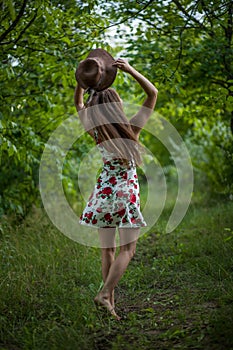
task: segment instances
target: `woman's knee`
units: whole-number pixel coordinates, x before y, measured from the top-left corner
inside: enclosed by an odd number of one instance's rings
[[[114,257],[115,256],[116,248],[117,247],[111,247],[109,248],[102,248],[102,253],[106,256],[110,257]]]
[[[136,252],[136,242],[132,242],[134,243],[131,243],[124,245],[120,247],[120,252],[122,252],[126,253],[129,257],[131,259],[133,258]]]

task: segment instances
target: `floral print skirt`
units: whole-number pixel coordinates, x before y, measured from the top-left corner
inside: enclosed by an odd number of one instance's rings
[[[133,228],[147,226],[140,210],[140,198],[138,178],[135,165],[131,165],[128,169],[120,159],[113,159],[111,160],[105,160],[103,167],[93,191],[80,218],[80,224],[101,228],[114,227]]]

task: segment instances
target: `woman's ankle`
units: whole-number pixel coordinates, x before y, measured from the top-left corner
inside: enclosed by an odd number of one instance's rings
[[[109,288],[102,287],[104,288],[100,291],[99,295],[105,299],[110,299],[111,295],[112,295],[112,291],[109,290]]]

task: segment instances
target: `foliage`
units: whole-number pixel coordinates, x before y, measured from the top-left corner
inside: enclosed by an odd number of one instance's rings
[[[0,272],[1,283],[0,288],[0,349],[95,349],[154,349],[189,349],[212,350],[231,349],[233,345],[232,330],[232,302],[233,298],[232,253],[233,245],[232,202],[206,202],[202,192],[200,200],[195,197],[189,212],[179,228],[171,234],[164,234],[166,224],[167,208],[154,229],[139,240],[136,254],[116,290],[116,310],[123,318],[121,322],[117,322],[107,316],[105,312],[96,311],[93,300],[101,284],[101,260],[100,251],[77,244],[59,233],[51,223],[43,210],[39,209],[33,210],[22,223],[10,221],[10,217],[2,219],[0,229],[0,259],[2,268]]]
[[[112,3],[111,10],[106,10],[106,18],[110,14],[117,17],[116,22],[123,22],[124,26],[117,26],[118,35],[124,36],[125,42],[122,54],[129,58],[132,63],[157,85],[159,92],[159,96],[156,109],[166,118],[171,121],[189,145],[193,143],[192,149],[199,149],[198,155],[192,152],[194,165],[208,177],[213,189],[221,192],[232,193],[231,185],[233,162],[232,158],[233,126],[233,95],[232,40],[233,36],[232,3],[224,0],[215,2],[199,1],[181,1],[173,0],[168,2],[160,1],[135,2],[131,1],[126,2],[120,1]],[[141,103],[143,96],[140,89],[136,84],[131,91],[128,85],[117,86],[123,93],[126,86],[129,95],[134,92]],[[165,151],[157,145],[159,154]],[[167,163],[166,152],[163,161]],[[203,157],[197,157],[203,153]],[[151,138],[151,143],[155,143]]]
[[[219,117],[211,126],[210,122],[204,119],[200,120],[196,120],[192,134],[188,135],[186,141],[192,160],[194,166],[200,171],[204,172],[209,179],[213,192],[218,192],[228,194],[233,194],[233,188],[232,180],[233,176],[233,168],[232,164],[233,160],[233,148],[232,137],[230,129]]]
[[[186,0],[110,1],[106,2],[101,0],[76,1],[38,0],[32,2],[28,0],[19,1],[5,0],[1,6],[0,62],[2,74],[1,82],[0,143],[1,172],[0,179],[0,212],[12,211],[25,214],[32,203],[39,202],[38,185],[38,169],[42,152],[51,133],[57,126],[76,112],[73,106],[74,76],[75,69],[79,61],[84,58],[91,48],[102,47],[110,51],[115,57],[119,56],[127,57],[133,65],[153,82],[159,88],[159,96],[156,108],[161,115],[170,120],[193,150],[199,148],[199,153],[208,154],[204,161],[192,153],[194,164],[203,171],[218,190],[225,193],[233,193],[229,183],[232,172],[232,136],[230,132],[233,124],[232,111],[233,92],[232,51],[232,2],[225,0],[211,1]],[[70,201],[75,202],[76,160],[79,162],[91,140],[84,137],[68,156],[64,170],[64,187]],[[139,86],[125,73],[120,72],[114,84],[124,100],[139,105],[144,100],[144,94]],[[169,166],[170,159],[163,147],[149,135],[143,134],[142,139],[160,155],[162,165]],[[216,164],[217,158],[212,154],[220,154],[222,167]]]
[[[51,132],[60,122],[76,112],[73,106],[73,93],[75,84],[74,73],[79,60],[97,42],[93,26],[89,24],[90,18],[89,12],[91,7],[86,4],[66,1],[62,5],[55,1],[29,1],[17,2],[7,1],[2,5],[3,9],[1,13],[1,26],[2,34],[0,38],[1,52],[1,68],[2,72],[1,87],[2,94],[1,99],[1,113],[0,117],[1,147],[0,151],[1,159],[1,174],[0,179],[1,205],[2,211],[12,210],[22,214],[38,199],[38,168],[41,155],[45,144]],[[96,17],[101,24],[101,19],[96,15]],[[92,15],[91,20],[96,18]]]

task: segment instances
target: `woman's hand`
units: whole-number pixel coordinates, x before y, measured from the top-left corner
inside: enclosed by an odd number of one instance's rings
[[[128,73],[131,73],[132,69],[132,67],[128,62],[127,60],[120,58],[119,58],[112,64],[121,70]]]

